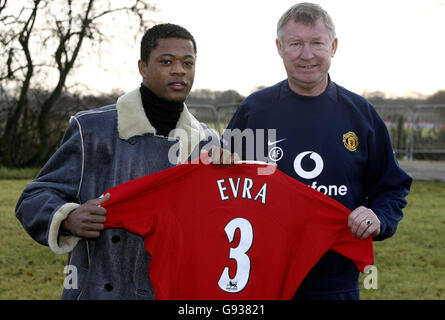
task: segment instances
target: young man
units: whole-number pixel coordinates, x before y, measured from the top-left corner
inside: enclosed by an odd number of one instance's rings
[[[141,40],[141,56],[138,65],[143,80],[141,87],[120,97],[116,104],[81,112],[72,117],[60,147],[43,168],[35,180],[26,187],[17,204],[16,215],[28,233],[39,243],[49,246],[52,251],[59,254],[69,253],[68,269],[75,275],[63,291],[62,299],[153,299],[154,295],[151,283],[147,276],[148,257],[141,237],[121,229],[104,229],[105,209],[99,206],[109,200],[108,196],[97,198],[107,189],[130,180],[162,170],[187,161],[191,154],[200,155],[195,151],[212,139],[218,144],[219,140],[216,134],[205,125],[197,121],[188,110],[184,102],[193,85],[196,59],[196,43],[191,34],[182,27],[172,24],[159,24],[148,30]]]
[[[285,12],[278,23],[276,45],[287,73],[287,79],[253,94],[244,101],[228,125],[225,142],[234,142],[233,129],[246,130],[263,129],[265,133],[270,129],[276,129],[276,136],[272,138],[262,137],[269,158],[277,163],[278,168],[290,176],[321,192],[330,196],[352,210],[347,222],[352,235],[360,239],[383,240],[393,235],[402,216],[412,179],[398,165],[385,124],[368,101],[331,81],[328,72],[337,47],[337,41],[334,24],[326,11],[316,4],[301,3],[295,5]],[[310,272],[297,291],[295,299],[359,299],[358,272],[352,261],[330,250]],[[259,137],[255,136],[257,142],[242,148],[235,146],[236,150],[242,150],[241,158],[245,159],[247,148],[256,148]]]

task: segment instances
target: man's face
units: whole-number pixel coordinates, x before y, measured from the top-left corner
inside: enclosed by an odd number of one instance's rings
[[[284,65],[288,76],[289,85],[292,90],[300,94],[314,96],[321,94],[326,88],[331,60],[337,48],[337,39],[330,40],[328,31],[321,17],[313,25],[307,25],[289,20],[283,28],[283,35],[281,41],[276,40],[278,51],[283,60]]]
[[[169,38],[165,39],[159,39],[157,47],[152,50],[149,57],[148,62],[139,60],[138,64],[140,73],[143,78],[143,84],[155,93],[159,97],[169,101],[174,101],[183,102],[187,97],[192,87],[194,81],[196,53],[195,55],[192,41],[184,39],[174,38]]]

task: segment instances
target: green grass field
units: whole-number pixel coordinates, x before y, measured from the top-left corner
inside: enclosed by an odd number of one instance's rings
[[[364,289],[363,283],[367,274],[361,274],[361,298],[365,300],[372,299],[445,299],[445,245],[444,241],[445,229],[445,184],[437,182],[415,182],[408,198],[409,203],[405,211],[405,217],[401,222],[395,236],[382,242],[375,242],[375,264],[377,271],[377,289]],[[14,210],[18,197],[29,180],[18,180],[9,179],[0,181],[0,299],[59,299],[62,291],[64,276],[63,272],[67,256],[54,254],[48,248],[37,243],[27,235],[14,215]]]

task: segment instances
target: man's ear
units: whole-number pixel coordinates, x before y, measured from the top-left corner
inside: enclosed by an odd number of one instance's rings
[[[147,65],[144,61],[140,60],[138,60],[138,66],[139,72],[142,77],[144,77],[146,73]]]
[[[334,57],[335,54],[337,49],[338,43],[338,39],[336,38],[332,41],[331,48],[331,57]]]
[[[276,42],[277,49],[279,54],[281,58],[283,58],[282,51],[282,45],[279,39],[277,38],[275,42]]]

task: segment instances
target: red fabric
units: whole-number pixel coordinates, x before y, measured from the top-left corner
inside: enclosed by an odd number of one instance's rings
[[[124,228],[143,237],[146,248],[150,255],[149,275],[154,287],[156,299],[291,299],[302,280],[327,250],[334,250],[353,260],[360,271],[374,262],[372,239],[362,240],[352,237],[347,226],[349,210],[334,200],[289,177],[277,169],[272,175],[258,175],[258,169],[265,167],[258,164],[238,164],[227,166],[201,164],[181,165],[119,185],[106,192],[111,194],[110,200],[103,205],[107,210],[105,227]],[[228,178],[232,178],[234,188],[240,180],[236,198]],[[223,278],[224,268],[228,267],[227,277]],[[249,178],[254,185],[249,189]],[[229,236],[234,236],[233,242],[229,242]],[[247,191],[242,191],[245,182]],[[230,230],[225,230],[226,226],[232,226]]]

